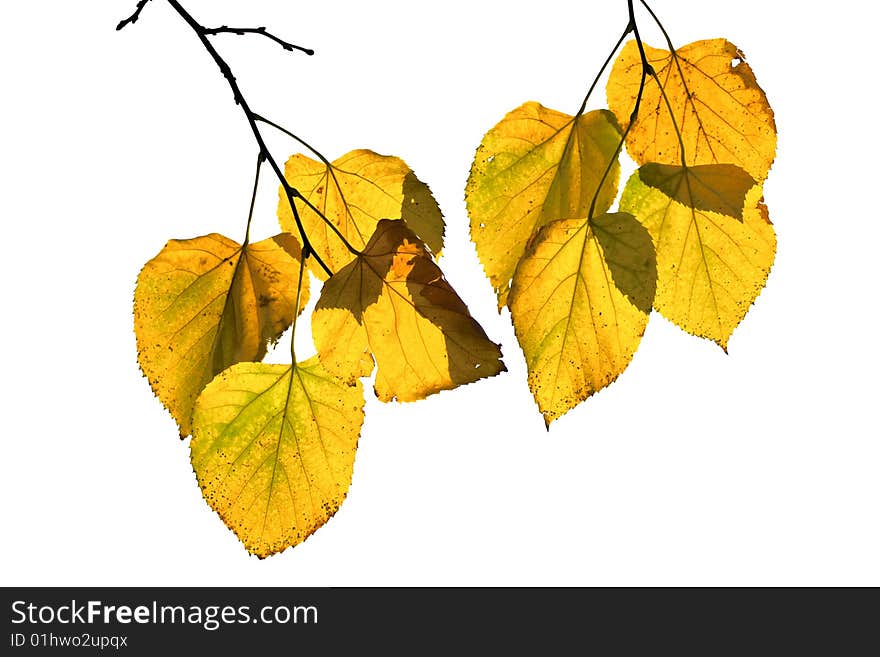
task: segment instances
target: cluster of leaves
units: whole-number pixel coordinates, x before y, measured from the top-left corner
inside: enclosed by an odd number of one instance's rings
[[[337,511],[350,486],[356,449],[364,415],[364,394],[360,380],[376,370],[375,391],[380,400],[411,401],[504,371],[499,345],[491,342],[434,262],[443,245],[444,219],[429,189],[401,159],[363,150],[352,151],[332,163],[309,147],[319,160],[296,154],[287,160],[283,174],[266,148],[257,124],[285,129],[251,112],[223,61],[206,37],[219,32],[201,26],[174,0],[168,2],[196,32],[223,72],[251,125],[260,148],[250,213],[242,244],[217,233],[170,242],[140,271],[133,302],[139,364],[156,395],[176,420],[182,438],[190,435],[191,462],[205,499],[251,552],[263,558],[305,540]],[[249,236],[261,166],[267,162],[280,178],[279,235],[252,243]],[[322,287],[311,321],[317,355],[298,361],[293,348],[295,327],[309,297],[309,268]],[[291,326],[291,364],[283,365],[261,363],[269,347]]]
[[[435,264],[429,242],[439,249],[443,233],[442,216],[428,189],[401,160],[358,149],[327,165],[296,154],[287,161],[286,178],[295,189],[302,189],[302,222],[319,257],[337,271],[332,277],[316,266],[313,272],[325,280],[311,322],[317,356],[287,365],[261,364],[269,345],[291,326],[306,304],[308,285],[302,246],[292,231],[257,242],[240,244],[219,234],[169,242],[142,270],[138,278],[134,310],[139,362],[154,391],[179,424],[181,438],[191,434],[192,463],[205,497],[250,551],[262,557],[304,540],[338,510],[350,483],[364,403],[360,377],[370,376],[376,366],[375,393],[380,399],[410,401],[503,371],[499,347],[489,340]],[[296,229],[284,188],[278,214],[282,229]]]
[[[597,82],[629,33],[634,36],[620,51],[606,83],[608,108],[585,112],[589,94],[574,117],[529,101],[511,112],[484,136],[475,157],[465,191],[472,237],[485,270],[497,293],[499,310],[507,306],[528,367],[528,383],[547,425],[616,379],[633,359],[653,308],[691,334],[712,340],[726,350],[728,340],[765,284],[775,256],[775,236],[761,192],[776,152],[776,130],[772,111],[740,49],[724,39],[701,40],[675,49],[653,11],[642,1],[664,35],[668,50],[643,45],[630,0],[628,25],[596,78]],[[626,183],[615,211],[609,210],[618,195],[619,158],[623,145],[639,167]]]
[[[135,291],[134,316],[139,364],[155,393],[177,422],[181,439],[190,436],[191,463],[206,500],[253,554],[264,557],[304,541],[338,510],[349,489],[364,412],[363,378],[375,374],[374,391],[381,401],[410,401],[505,371],[499,346],[490,340],[435,264],[445,238],[443,216],[430,191],[403,160],[360,148],[332,162],[291,132],[253,112],[209,37],[227,34],[266,36],[289,50],[312,51],[285,42],[261,28],[204,28],[175,0],[166,0],[197,36],[224,75],[254,134],[259,149],[250,210],[242,243],[216,233],[170,242],[142,268]],[[653,309],[692,334],[713,340],[723,348],[764,285],[775,255],[775,236],[761,192],[775,155],[776,133],[772,111],[741,51],[724,39],[701,40],[676,50],[653,11],[642,1],[666,38],[666,50],[643,44],[630,0],[627,26],[573,117],[529,101],[511,112],[483,137],[465,189],[472,237],[501,309],[507,306],[528,366],[528,382],[547,425],[617,378],[633,358]],[[250,231],[261,168],[268,163],[279,182],[278,235],[251,243]],[[310,296],[310,280],[322,286],[311,320],[316,355],[297,360],[293,334]],[[267,126],[285,133],[319,159],[296,153],[281,168],[267,148],[260,129]],[[263,364],[268,347],[290,328],[290,364]],[[591,92],[616,54],[607,84],[608,109],[585,111]],[[620,156],[624,146],[639,166],[619,193]],[[117,27],[135,23],[149,0],[139,0],[135,13]]]

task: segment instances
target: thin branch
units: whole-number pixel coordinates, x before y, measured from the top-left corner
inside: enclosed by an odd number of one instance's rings
[[[225,78],[232,91],[235,102],[241,107],[243,111],[259,148],[259,152],[269,164],[283,188],[293,215],[302,243],[304,253],[312,256],[319,265],[330,277],[334,274],[314,250],[303,227],[300,217],[293,199],[301,195],[288,183],[280,167],[268,148],[258,127],[255,117],[241,91],[236,79],[226,61],[222,58],[205,33],[205,28],[192,17],[177,0],[166,0],[170,5],[194,32]]]
[[[233,34],[241,36],[248,34],[254,34],[266,37],[282,46],[285,50],[290,51],[298,50],[308,55],[314,55],[314,50],[302,47],[283,40],[267,31],[266,27],[248,28],[234,28],[224,25],[217,28],[203,28],[203,33],[208,36],[220,34]]]
[[[296,197],[300,199],[307,207],[320,217],[325,224],[334,232],[349,252],[357,256],[362,256],[364,253],[356,249],[341,232],[339,228],[322,212],[306,198],[297,192]]]
[[[119,22],[116,27],[117,31],[121,30],[129,24],[135,23],[139,18],[141,12],[146,5],[150,0],[140,0],[137,4],[136,8],[132,15],[125,19]]]
[[[682,68],[680,59],[669,35],[660,20],[645,0],[641,0],[641,3],[651,16],[663,34],[672,59],[675,63],[685,93],[685,97],[693,109],[700,130],[705,132],[700,114],[697,110],[693,100],[693,96],[688,86],[686,77]],[[662,83],[656,73],[652,71],[652,76],[657,84],[670,116],[679,142],[682,166],[686,167],[685,147],[681,131]],[[709,142],[709,150],[714,154],[714,150]]]
[[[630,118],[630,127],[637,118],[646,77],[647,75],[656,76],[655,71],[647,59],[642,40],[635,20],[633,4],[632,0],[628,0],[628,4],[629,16],[633,29],[634,36],[640,56],[642,67],[642,77],[636,103]]]
[[[588,220],[592,221],[598,197],[604,183],[619,155],[627,137],[638,116],[646,80],[648,75],[656,75],[646,56],[635,18],[633,4],[633,0],[628,0],[629,24],[628,31],[632,30],[640,55],[642,67],[640,84],[634,107],[631,113],[628,124],[621,137],[614,154],[610,160],[600,180],[590,206],[588,214]]]
[[[332,171],[332,165],[325,156],[307,142],[282,126],[271,121],[255,113],[254,118],[259,122],[261,122],[274,128],[293,139],[305,147],[321,160],[321,162],[329,169],[335,181],[335,175]],[[347,239],[330,219],[305,197],[300,194],[298,196],[303,203],[317,215],[321,218],[324,223],[334,232],[349,252],[355,255],[363,255],[361,251],[357,250]]]

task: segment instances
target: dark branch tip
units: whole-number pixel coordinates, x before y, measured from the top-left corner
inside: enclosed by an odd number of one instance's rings
[[[127,26],[127,25],[136,23],[140,16],[141,12],[150,0],[139,0],[133,13],[128,17],[120,21],[115,28],[118,32]]]

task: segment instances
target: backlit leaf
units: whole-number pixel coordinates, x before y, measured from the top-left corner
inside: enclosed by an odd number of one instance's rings
[[[685,168],[666,165],[647,164],[635,172],[627,183],[620,202],[621,210],[633,214],[648,229],[655,243],[658,275],[655,308],[666,317],[690,333],[713,340],[726,349],[728,339],[764,286],[775,256],[775,234],[762,198],[761,184],[750,184],[746,172],[733,173],[728,165],[704,165]]]
[[[632,216],[623,213],[603,214],[591,221],[579,219],[556,221],[544,226],[529,246],[515,273],[509,301],[514,328],[526,359],[529,385],[547,425],[588,397],[616,379],[629,363],[644,333],[653,301],[656,275],[654,250],[650,235]]]
[[[375,390],[380,400],[410,401],[505,371],[499,346],[489,340],[482,328],[470,315],[466,306],[445,279],[421,240],[402,221],[382,219],[361,255],[325,282],[313,316],[312,332],[322,364],[334,376],[349,382],[373,372],[373,358],[377,366]]]
[[[443,247],[444,224],[442,214],[427,185],[419,180],[403,160],[396,157],[380,155],[368,150],[360,149],[352,151],[329,164],[313,160],[301,154],[293,155],[285,165],[285,179],[330,220],[355,249],[362,250],[372,236],[379,219],[403,219],[436,255]],[[311,245],[332,271],[337,272],[355,257],[339,238],[313,210],[301,205],[298,209]],[[278,212],[280,224],[285,231],[298,234],[290,207],[282,189]],[[323,280],[328,275],[311,261],[311,270]]]
[[[694,42],[677,49],[674,56],[670,51],[644,46],[648,61],[657,74],[682,137],[687,166],[724,163],[738,165],[759,182],[765,178],[775,157],[776,131],[774,116],[766,98],[743,54],[736,46],[724,39],[713,39]],[[652,162],[675,165],[681,164],[681,150],[674,124],[655,78],[648,76],[637,120],[627,137],[628,152],[638,164]],[[617,58],[608,80],[607,93],[609,106],[625,128],[633,111],[641,77],[642,64],[635,41],[626,44]]]
[[[224,371],[205,388],[194,406],[191,461],[205,499],[252,553],[262,558],[302,542],[324,524],[340,508],[350,486],[359,434],[363,420],[364,393],[359,383],[353,386],[343,385],[324,371],[316,357],[293,366],[242,362]]]
[[[608,110],[598,110],[574,117],[546,108],[535,102],[528,102],[511,112],[486,134],[476,153],[466,188],[466,198],[471,227],[471,235],[484,268],[498,296],[500,310],[506,303],[510,281],[530,239],[538,228],[552,221],[586,217],[603,174],[616,151],[621,136],[617,121]],[[616,196],[620,165],[615,162],[598,195],[594,215],[600,214],[608,209]]]
[[[170,240],[158,255],[146,264],[139,275],[135,293],[134,312],[139,364],[155,393],[179,424],[181,437],[188,435],[193,404],[199,393],[214,376],[236,362],[261,360],[270,342],[276,341],[293,319],[301,248],[288,233],[244,246],[217,233],[186,240]],[[307,287],[301,298],[300,313],[308,298]]]

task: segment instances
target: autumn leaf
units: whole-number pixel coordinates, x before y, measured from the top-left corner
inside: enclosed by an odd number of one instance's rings
[[[285,179],[330,221],[354,249],[361,250],[367,243],[380,219],[403,219],[436,255],[443,247],[444,224],[442,214],[427,185],[420,181],[404,161],[396,157],[379,155],[369,150],[359,149],[350,152],[331,163],[315,161],[301,154],[293,155],[285,165]],[[306,206],[300,212],[303,225],[314,250],[333,272],[338,271],[353,260],[354,255],[319,215]],[[284,230],[296,234],[297,228],[283,188],[278,210],[280,224]],[[328,275],[312,261],[311,270],[324,281]]]
[[[322,364],[332,375],[349,382],[371,373],[376,362],[375,391],[380,400],[410,401],[505,371],[499,346],[489,340],[480,325],[471,317],[466,306],[445,279],[421,240],[400,220],[382,219],[361,255],[325,282],[312,319],[312,333]]]
[[[627,136],[627,150],[638,165],[650,162],[675,165],[732,164],[743,169],[759,182],[765,178],[775,157],[776,131],[774,116],[766,98],[743,54],[736,46],[724,39],[695,41],[674,52],[644,46],[648,62],[654,69],[657,78],[649,77],[646,83],[637,120]],[[631,40],[623,48],[609,76],[607,94],[609,106],[625,128],[635,104],[641,79],[642,63],[636,42]]]
[[[263,241],[243,246],[224,236],[215,233],[193,239],[169,241],[159,254],[145,265],[138,278],[135,294],[134,313],[139,364],[155,393],[179,424],[181,438],[188,435],[193,404],[202,388],[221,371],[237,362],[262,360],[269,342],[276,341],[293,319],[301,249],[290,234],[281,234]],[[301,295],[299,313],[308,299],[307,287]]]
[[[734,165],[723,164],[717,165],[701,165],[686,167],[649,163],[639,169],[640,179],[647,185],[656,189],[681,204],[699,210],[706,210],[741,220],[746,198],[750,190],[756,185],[756,181],[742,169]]]
[[[617,121],[608,110],[600,110],[572,116],[546,108],[535,102],[527,102],[507,115],[485,135],[476,153],[466,188],[467,209],[470,217],[471,235],[484,268],[498,296],[499,310],[506,304],[511,279],[530,239],[539,228],[551,221],[582,218],[587,216],[605,170],[616,154],[621,135]],[[616,196],[620,165],[615,161],[596,199],[594,216],[606,211]]]
[[[543,227],[530,244],[514,275],[509,302],[514,328],[526,359],[529,385],[547,425],[591,395],[614,381],[628,365],[644,333],[654,296],[656,267],[653,244],[647,231],[628,213],[601,214],[593,220],[577,219],[555,221]]]
[[[688,167],[654,164],[646,164],[633,174],[625,186],[620,202],[620,210],[635,215],[651,234],[656,250],[658,280],[654,306],[660,313],[690,333],[713,340],[726,350],[728,339],[764,286],[775,256],[775,234],[762,198],[762,186],[751,179],[747,173],[729,165],[703,165]]]
[[[357,444],[363,418],[364,393],[359,383],[352,386],[342,384],[325,372],[315,356],[293,366],[242,362],[224,371],[205,388],[195,404],[190,458],[205,499],[252,554],[262,558],[302,542],[336,514],[350,487]]]

